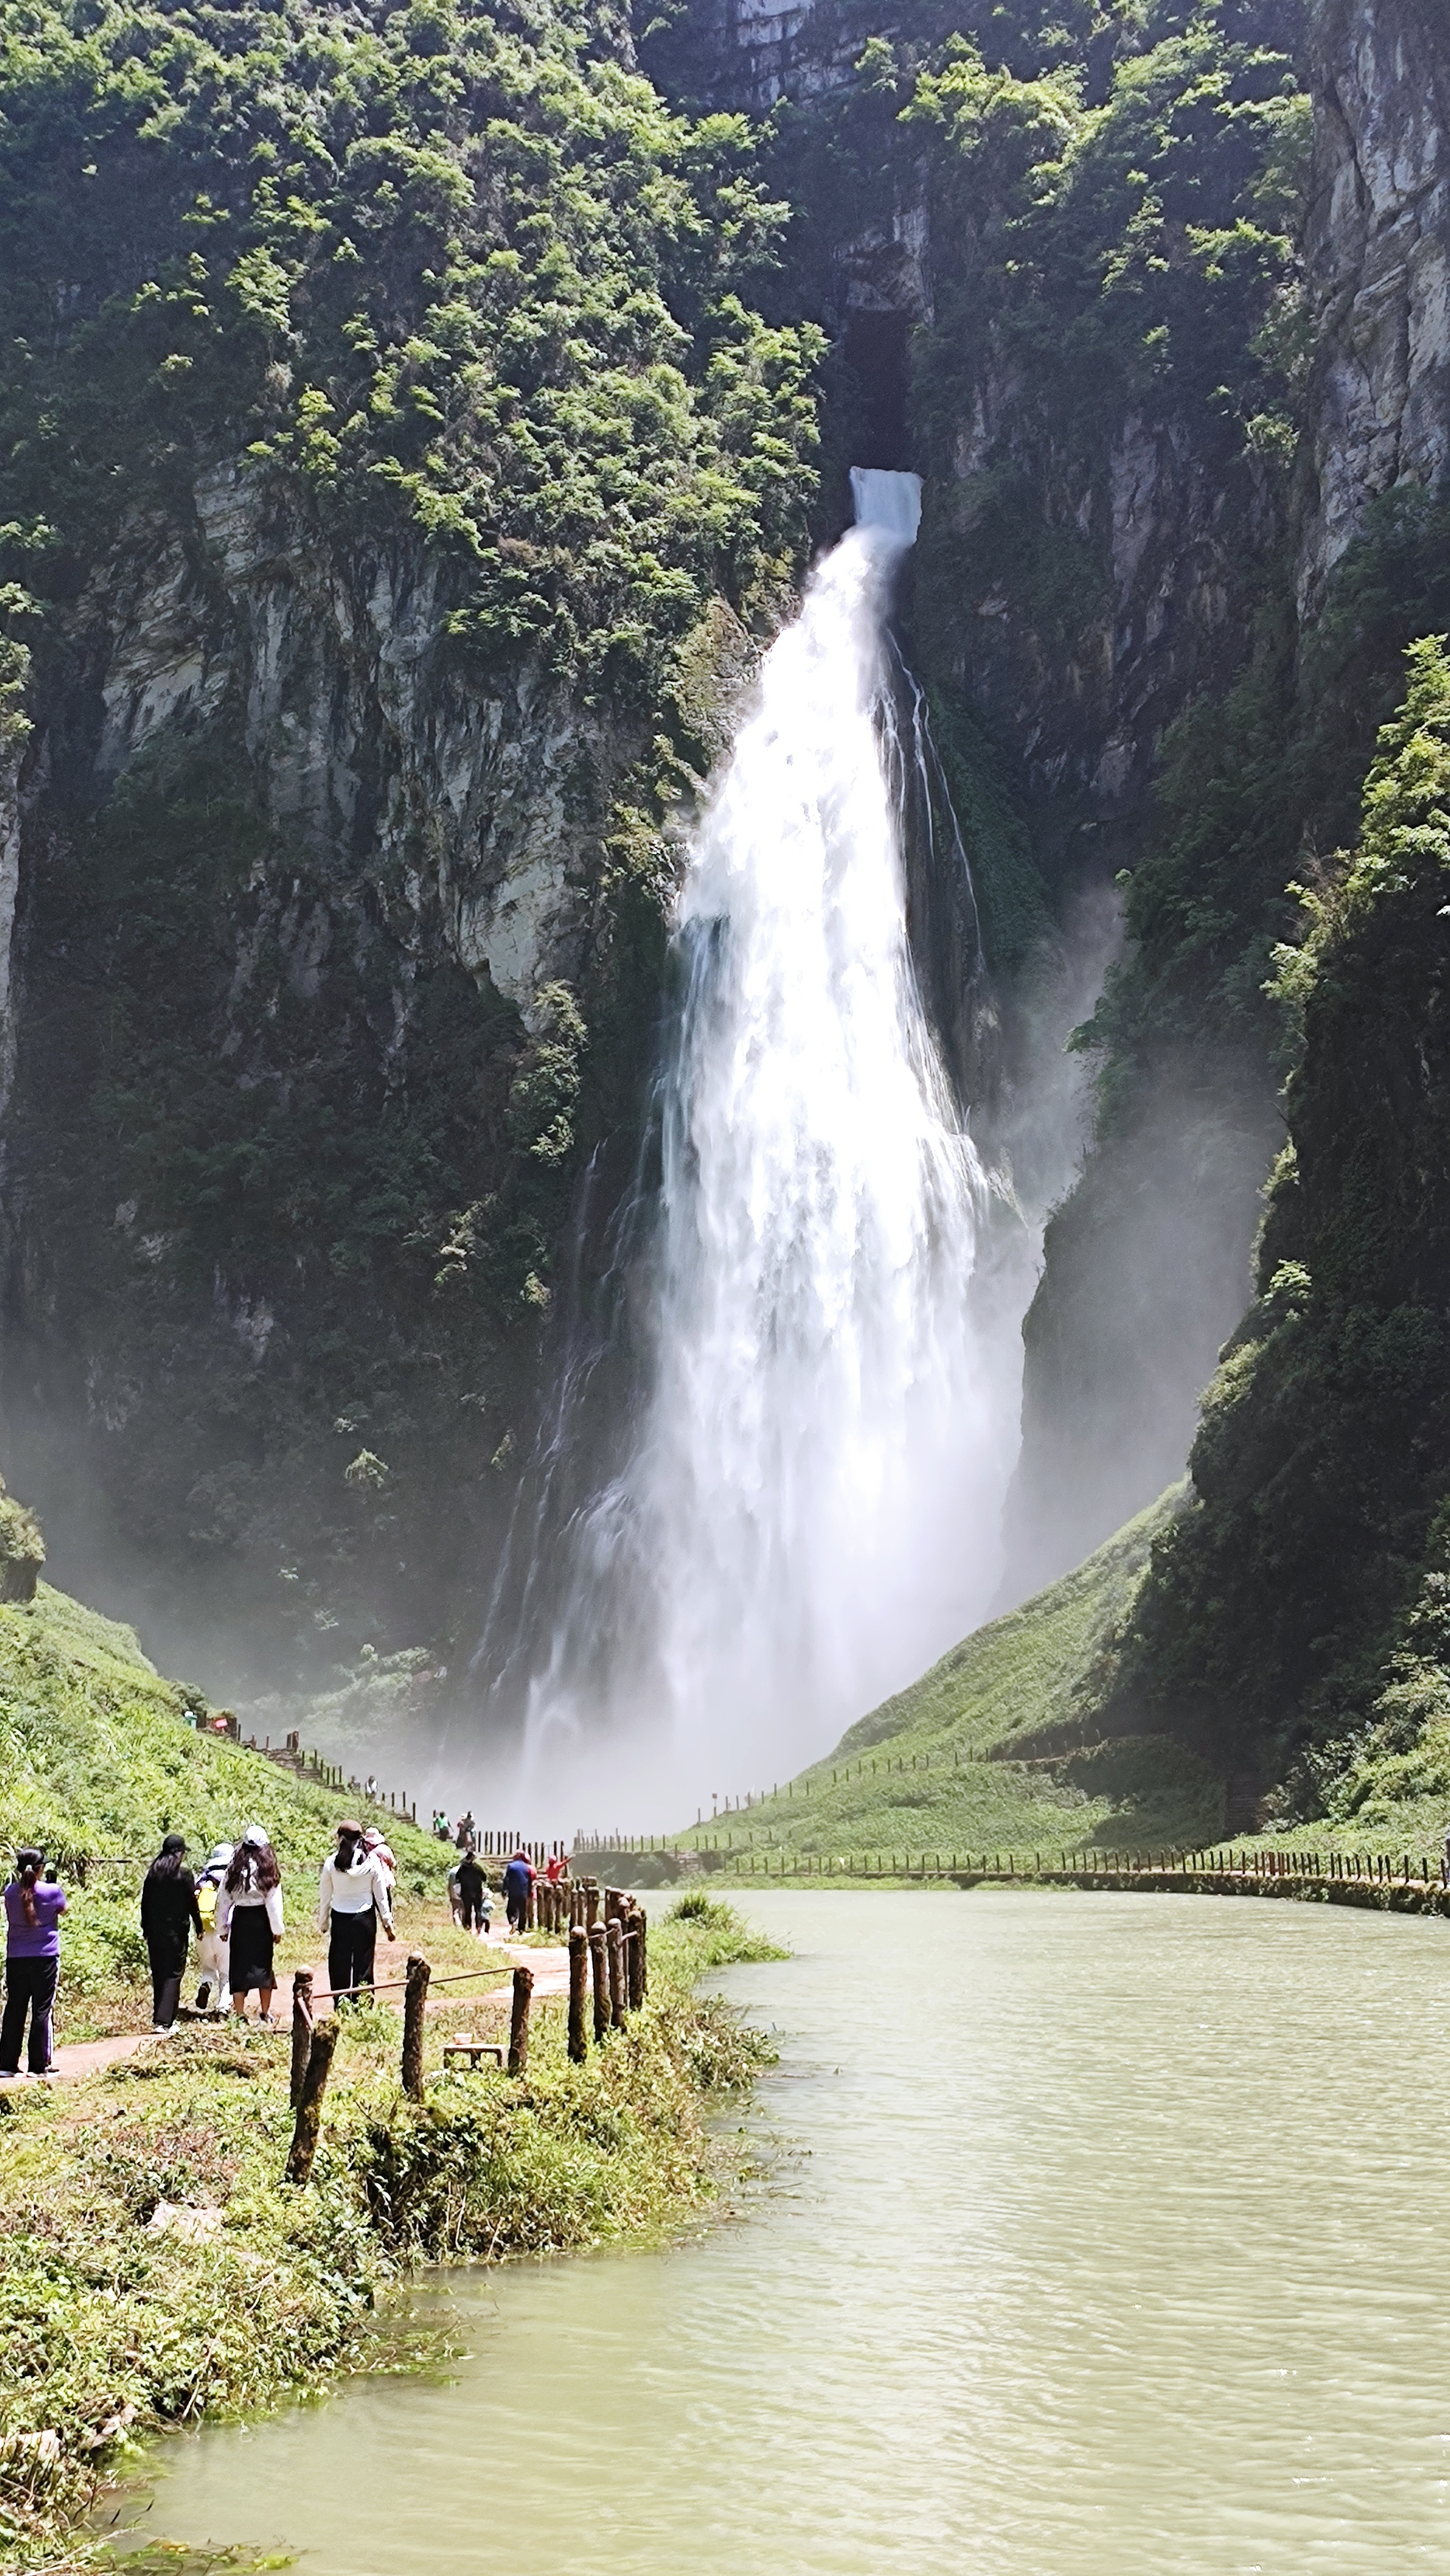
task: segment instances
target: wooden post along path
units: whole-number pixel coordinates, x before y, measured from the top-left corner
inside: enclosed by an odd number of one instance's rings
[[[404,2091],[415,2101],[423,2098],[423,2049],[426,2003],[431,1967],[427,1959],[416,1953],[407,1959],[404,2011],[404,2028],[402,2062],[402,2082]]]
[[[319,2136],[323,2099],[339,2034],[339,2026],[335,2016],[313,2028],[305,2075],[297,2108],[295,2126],[285,2170],[285,2179],[296,2186],[305,2185],[310,2178]]]
[[[294,1972],[291,2038],[290,2103],[295,2113],[301,2101],[313,2034],[312,1999],[313,1971],[303,1966]]]
[[[571,2062],[584,2063],[588,2052],[586,2017],[589,1977],[589,1938],[582,1925],[576,1922],[569,1932],[569,1975],[568,2052]]]
[[[604,1926],[595,1921],[586,1934],[591,1958],[593,2004],[593,2033],[596,2046],[603,2043],[610,2025],[610,2007],[606,1935]]]
[[[533,1971],[525,1967],[516,1967],[513,1973],[511,2025],[507,2071],[512,2075],[523,2073],[527,2063],[530,2007],[534,1982]]]

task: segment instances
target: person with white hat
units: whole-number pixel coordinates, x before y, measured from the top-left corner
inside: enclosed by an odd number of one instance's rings
[[[229,1978],[233,2013],[245,2019],[247,1994],[257,1989],[260,2023],[268,2028],[274,2026],[272,2008],[275,1986],[274,1948],[284,1929],[279,1865],[264,1827],[248,1824],[226,1872],[218,1899],[216,1921],[217,1933],[230,1937]]]

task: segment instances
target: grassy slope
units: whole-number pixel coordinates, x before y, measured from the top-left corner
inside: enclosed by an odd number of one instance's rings
[[[77,2083],[0,2095],[0,2566],[64,2575],[99,2556],[78,2530],[101,2478],[114,2475],[136,2437],[212,2415],[251,2411],[295,2391],[318,2392],[340,2373],[425,2357],[407,2327],[378,2336],[376,2301],[415,2259],[478,2260],[660,2238],[701,2219],[741,2161],[740,2143],[709,2119],[710,2099],[745,2086],[771,2053],[722,2000],[693,1994],[704,1969],[763,1948],[717,1908],[704,1919],[657,1926],[651,1940],[651,2002],[578,2068],[567,2060],[562,2006],[547,2003],[536,2013],[527,2076],[444,2074],[445,2020],[427,2025],[424,2106],[399,2093],[399,2018],[380,2008],[350,2018],[336,2055],[313,2186],[301,2192],[279,2184],[290,2128],[287,2033],[196,2027],[139,2058]]]
[[[1045,1756],[1034,1750],[1046,1734],[1069,1743],[1087,1719],[1082,1687],[1136,1590],[1152,1538],[1172,1514],[1177,1495],[1168,1495],[1135,1519],[1074,1571],[1020,1607],[976,1632],[913,1685],[852,1727],[834,1754],[749,1811],[683,1839],[737,1851],[768,1848],[827,1855],[1044,1850],[1066,1844],[1126,1848],[1208,1840],[1219,1830],[1220,1785],[1189,1756],[1163,1739],[1134,1740]]]
[[[74,1892],[64,1935],[64,2036],[84,2035],[87,2003],[139,1976],[144,1966],[136,1912],[141,1869],[169,1828],[184,1832],[194,1856],[254,1820],[266,1826],[280,1858],[290,1919],[300,1928],[311,1921],[316,1872],[337,1818],[356,1802],[354,1793],[330,1791],[232,1743],[188,1730],[181,1722],[182,1694],[150,1665],[132,1632],[42,1585],[32,1605],[0,1605],[0,1851],[34,1839],[59,1861],[67,1881],[84,1865],[87,1881]],[[414,1895],[440,1894],[448,1857],[430,1837],[387,1817],[404,1889]]]

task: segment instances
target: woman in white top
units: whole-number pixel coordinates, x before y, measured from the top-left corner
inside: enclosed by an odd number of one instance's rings
[[[362,1826],[348,1819],[337,1827],[337,1851],[322,1864],[318,1920],[319,1931],[329,1933],[329,1982],[335,2002],[358,1999],[361,1990],[372,1991],[377,1924],[380,1920],[390,1943],[396,1938],[392,1917],[388,1876],[378,1857],[364,1849]]]
[[[228,1867],[218,1894],[215,1922],[217,1937],[229,1940],[229,1980],[234,2014],[244,2019],[247,1993],[257,1988],[261,2024],[273,2027],[272,2005],[275,1988],[274,1947],[284,1928],[279,1866],[264,1828],[249,1824]]]

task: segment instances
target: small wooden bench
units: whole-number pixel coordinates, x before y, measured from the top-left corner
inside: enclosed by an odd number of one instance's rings
[[[442,2052],[445,2072],[452,2061],[467,2057],[471,2071],[477,2071],[480,2059],[489,2056],[501,2069],[505,2061],[505,2053],[502,2045],[464,2037],[445,2043]]]

